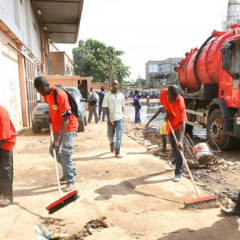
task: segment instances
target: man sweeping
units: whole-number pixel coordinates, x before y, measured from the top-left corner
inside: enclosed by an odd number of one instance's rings
[[[43,76],[35,77],[34,84],[37,92],[41,94],[44,98],[44,100],[48,103],[50,115],[49,121],[52,125],[52,128],[54,136],[54,142],[50,146],[50,152],[53,156],[53,152],[52,148],[56,150],[57,161],[62,165],[63,176],[59,181],[67,181],[67,186],[62,190],[65,192],[71,192],[74,188],[76,170],[72,162],[72,152],[74,144],[74,136],[76,131],[78,127],[78,121],[72,112],[67,93],[61,88],[57,93],[57,103],[55,102],[54,93],[56,86],[50,85],[47,81]],[[61,145],[61,150],[59,149]]]
[[[16,134],[15,129],[10,119],[8,112],[5,108],[0,105],[0,196],[3,196],[3,199],[0,204],[0,207],[6,207],[10,204],[12,203],[13,199],[13,186],[12,188],[13,180],[13,149],[15,145],[16,139]]]
[[[172,85],[167,88],[169,89],[164,89],[161,91],[160,98],[160,102],[164,107],[166,111],[166,115],[165,119],[167,123],[169,120],[177,137],[178,141],[179,142],[176,142],[170,128],[168,124],[167,125],[167,131],[169,136],[169,140],[171,144],[172,150],[173,150],[176,162],[175,173],[175,177],[173,181],[177,182],[181,181],[181,177],[183,165],[183,160],[179,150],[183,151],[183,144],[185,129],[185,122],[187,121],[187,117],[185,105],[183,97],[179,95],[179,89],[176,85]]]

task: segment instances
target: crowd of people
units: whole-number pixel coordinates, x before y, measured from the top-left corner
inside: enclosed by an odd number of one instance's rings
[[[44,77],[40,76],[34,80],[34,86],[37,92],[42,96],[49,107],[49,111],[50,115],[48,121],[51,125],[51,127],[54,137],[53,142],[50,143],[49,151],[52,156],[54,148],[56,152],[57,161],[61,164],[63,176],[58,180],[66,182],[66,186],[62,191],[69,192],[75,188],[75,178],[77,171],[72,162],[72,155],[74,143],[74,138],[78,125],[78,121],[73,112],[69,100],[68,94],[61,88],[57,93],[57,104],[55,101],[55,92],[56,86],[50,85]],[[174,156],[175,172],[173,181],[180,182],[183,168],[183,160],[180,151],[183,151],[183,145],[185,129],[185,125],[187,118],[185,105],[183,97],[179,93],[179,88],[175,85],[171,85],[166,89],[162,89],[159,99],[161,105],[158,111],[147,123],[146,127],[161,113],[164,119],[160,132],[162,136],[163,149],[166,153],[166,136],[168,136]],[[107,134],[110,148],[110,152],[114,153],[116,158],[122,158],[120,151],[124,126],[123,115],[125,103],[129,98],[118,90],[118,81],[114,79],[111,83],[111,90],[107,93],[102,86],[100,93],[96,93],[91,87],[87,100],[89,104],[89,116],[88,121],[90,124],[93,114],[97,125],[101,117],[104,122],[107,117]],[[16,132],[6,109],[0,105],[0,196],[3,197],[0,203],[0,207],[6,207],[13,202],[13,150],[16,140]],[[141,105],[139,91],[136,89],[133,99],[133,105],[135,108],[135,116],[134,123],[141,123],[140,113]],[[235,207],[231,211],[221,210],[224,215],[236,215],[240,216],[240,193]],[[176,142],[174,138],[174,133],[178,137]],[[149,106],[149,98],[147,97],[146,101]]]

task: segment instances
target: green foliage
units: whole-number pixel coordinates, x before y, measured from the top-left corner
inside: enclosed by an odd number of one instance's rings
[[[137,85],[139,87],[146,86],[146,80],[144,79],[140,76],[139,75],[137,79],[134,84],[135,85]]]
[[[87,76],[94,77],[94,82],[104,82],[108,81],[109,77],[109,51],[111,51],[111,79],[117,79],[121,85],[124,79],[130,75],[129,68],[123,64],[121,58],[118,58],[125,53],[122,51],[117,51],[112,47],[107,47],[105,44],[93,39],[89,39],[85,42],[82,40],[79,41],[78,47],[73,49],[73,53],[74,69],[76,74],[82,76]]]

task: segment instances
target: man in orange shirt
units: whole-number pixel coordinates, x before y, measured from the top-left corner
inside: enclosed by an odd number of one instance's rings
[[[71,107],[69,103],[68,95],[64,90],[60,89],[57,94],[57,103],[55,102],[54,95],[54,91],[57,86],[50,85],[44,77],[40,76],[34,79],[34,85],[37,92],[41,94],[44,98],[44,100],[48,103],[50,115],[49,121],[52,125],[52,128],[54,137],[54,141],[50,147],[50,152],[53,156],[53,152],[52,148],[56,150],[57,160],[62,166],[63,176],[59,181],[67,181],[67,185],[63,191],[67,192],[72,191],[74,187],[76,170],[72,162],[72,152],[74,144],[74,136],[76,131],[78,127],[78,120],[71,111]],[[59,149],[61,145],[61,150]]]
[[[0,204],[0,207],[6,207],[10,204],[12,203],[13,199],[13,186],[12,188],[13,180],[13,149],[15,145],[16,139],[16,132],[14,127],[11,121],[8,113],[6,109],[0,105],[0,195],[3,195],[3,199]]]
[[[185,129],[185,123],[187,120],[187,116],[186,112],[185,103],[183,97],[179,95],[179,89],[176,85],[172,85],[167,88],[169,89],[164,89],[161,91],[160,98],[160,103],[162,103],[166,111],[166,115],[165,120],[170,122],[172,126],[176,136],[178,140],[178,142],[176,143],[170,128],[168,124],[167,125],[167,131],[169,136],[169,140],[171,144],[174,153],[176,165],[175,172],[175,176],[174,181],[178,183],[181,179],[182,170],[183,164],[183,160],[179,151],[180,150],[184,151],[183,150],[183,144]]]

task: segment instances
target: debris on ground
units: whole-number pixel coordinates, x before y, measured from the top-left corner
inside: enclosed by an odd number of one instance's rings
[[[109,226],[109,225],[106,221],[106,217],[104,216],[100,216],[98,219],[92,220],[87,223],[80,232],[73,235],[68,238],[65,239],[68,240],[82,240],[86,237],[93,234],[95,231],[99,231],[104,228],[108,228]]]
[[[42,223],[47,227],[51,229],[52,230],[47,231],[40,225],[35,226],[35,231],[40,235],[36,238],[32,239],[33,240],[48,240],[52,239],[59,240],[57,239],[68,240],[82,240],[88,236],[94,234],[95,231],[99,231],[104,228],[108,228],[110,226],[109,225],[106,221],[107,218],[105,216],[101,216],[97,219],[95,219],[90,221],[84,226],[82,230],[75,234],[70,236],[69,235],[64,229],[64,227],[68,225],[67,222],[61,219],[48,218]]]
[[[47,231],[47,230],[43,228],[41,224],[37,224],[39,225],[34,226],[34,231],[39,234],[36,238],[32,238],[31,240],[50,240],[52,235],[52,232],[51,231]]]

